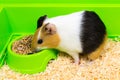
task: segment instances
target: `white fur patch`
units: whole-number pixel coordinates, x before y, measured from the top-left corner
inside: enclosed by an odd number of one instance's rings
[[[61,16],[56,17],[45,20],[45,23],[52,23],[56,25],[57,31],[61,39],[59,46],[56,48],[62,51],[66,52],[71,55],[73,53],[78,53],[82,52],[82,43],[80,38],[82,29],[81,24],[82,24],[81,20],[82,22],[83,13],[84,11],[80,12],[78,12],[67,15]]]
[[[38,33],[37,40],[41,39],[40,38],[41,32],[41,28]]]

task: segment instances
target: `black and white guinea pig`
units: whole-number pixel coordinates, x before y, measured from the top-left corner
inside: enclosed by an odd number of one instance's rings
[[[106,39],[106,29],[104,24],[97,14],[95,12],[91,11],[79,11],[81,12],[76,12],[71,14],[60,16],[55,17],[51,18],[47,18],[47,15],[42,16],[38,19],[37,24],[37,29],[33,37],[32,45],[32,50],[35,51],[39,51],[40,49],[47,48],[54,48],[67,53],[73,58],[75,63],[78,64],[79,62],[79,54],[87,54],[89,59],[93,60],[97,58],[102,50],[105,44]]]

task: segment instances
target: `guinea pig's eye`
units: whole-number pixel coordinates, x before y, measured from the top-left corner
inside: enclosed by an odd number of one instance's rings
[[[40,39],[38,40],[38,44],[40,44],[44,41],[41,39]]]
[[[45,31],[49,29],[47,28],[45,28]]]

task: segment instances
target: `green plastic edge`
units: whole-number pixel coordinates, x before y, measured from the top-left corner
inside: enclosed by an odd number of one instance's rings
[[[9,4],[14,3],[83,3],[81,4],[85,3],[89,4],[87,3],[92,3],[96,4],[103,3],[110,4],[111,3],[118,4],[120,1],[118,0],[1,0],[0,2],[4,4],[9,3]]]
[[[28,70],[22,69],[21,70],[17,69],[16,68],[9,64],[6,64],[13,70],[19,72],[23,74],[33,74],[45,71],[47,65],[49,61],[53,59],[57,59],[57,56],[50,56],[46,57],[46,58],[43,62],[42,66],[37,69],[32,70]],[[57,51],[56,53],[58,53]]]
[[[10,36],[10,37],[7,41],[0,55],[0,59],[1,63],[0,61],[0,66],[1,68],[4,64],[6,57],[6,52],[5,51],[9,43],[12,36]]]
[[[32,74],[40,72],[43,72],[46,68],[48,62],[52,59],[57,59],[57,54],[59,51],[57,50],[52,50],[46,49],[48,50],[45,50],[41,52],[40,51],[40,55],[42,53],[48,52],[46,53],[52,52],[56,53],[56,55],[54,54],[53,56],[53,54],[48,56],[47,54],[47,56],[43,62],[42,61],[42,66],[38,68],[33,70],[29,70],[21,69],[22,70],[17,69],[11,65],[9,64],[7,64],[10,68],[21,73],[26,74]],[[34,55],[35,56],[39,55],[39,53],[31,55],[20,55],[15,53],[10,50],[10,47],[12,46],[10,46],[14,41],[23,37],[30,34],[26,33],[25,34],[21,34],[21,35],[22,36],[20,36],[16,38],[10,42],[7,49],[9,50],[7,51],[15,55],[16,56],[29,57]],[[12,33],[12,37],[14,35],[20,35],[20,34],[21,33],[15,33],[13,35]]]
[[[0,4],[2,7],[120,7],[120,3],[116,4],[88,4],[74,3],[70,4],[66,3],[18,3],[14,4],[10,3],[12,4]]]
[[[0,66],[1,68],[4,64],[6,57],[6,52],[5,51],[8,45],[11,40],[12,36],[17,34],[18,35],[22,35],[18,33],[13,33],[15,34],[11,34],[4,47],[0,55]]]
[[[6,57],[6,53],[5,53],[7,46],[10,41],[11,37],[11,33],[9,31],[9,36],[8,34],[6,38],[8,39],[5,44],[1,52],[0,53],[0,68],[4,65]],[[4,9],[0,4],[0,14],[3,10],[4,11]],[[3,13],[5,13],[6,16],[6,12]],[[7,17],[8,16],[4,17],[7,18]],[[7,23],[6,22],[6,24],[7,24]],[[9,23],[8,22],[8,24],[9,24]]]
[[[6,60],[2,57],[2,53],[1,51],[0,58],[0,67],[4,64],[4,60]],[[3,8],[0,6],[0,14]]]
[[[8,45],[11,39],[14,34],[11,34],[4,47],[0,55],[0,66],[1,68],[4,64],[6,57],[6,52],[5,52]],[[16,34],[18,34],[17,32]]]

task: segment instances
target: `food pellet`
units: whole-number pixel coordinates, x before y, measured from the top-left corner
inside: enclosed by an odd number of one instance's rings
[[[12,51],[18,54],[21,54],[26,55],[30,53],[32,53],[31,48],[31,44],[33,35],[28,35],[30,36],[26,36],[22,38],[19,40],[15,41],[12,45]]]

